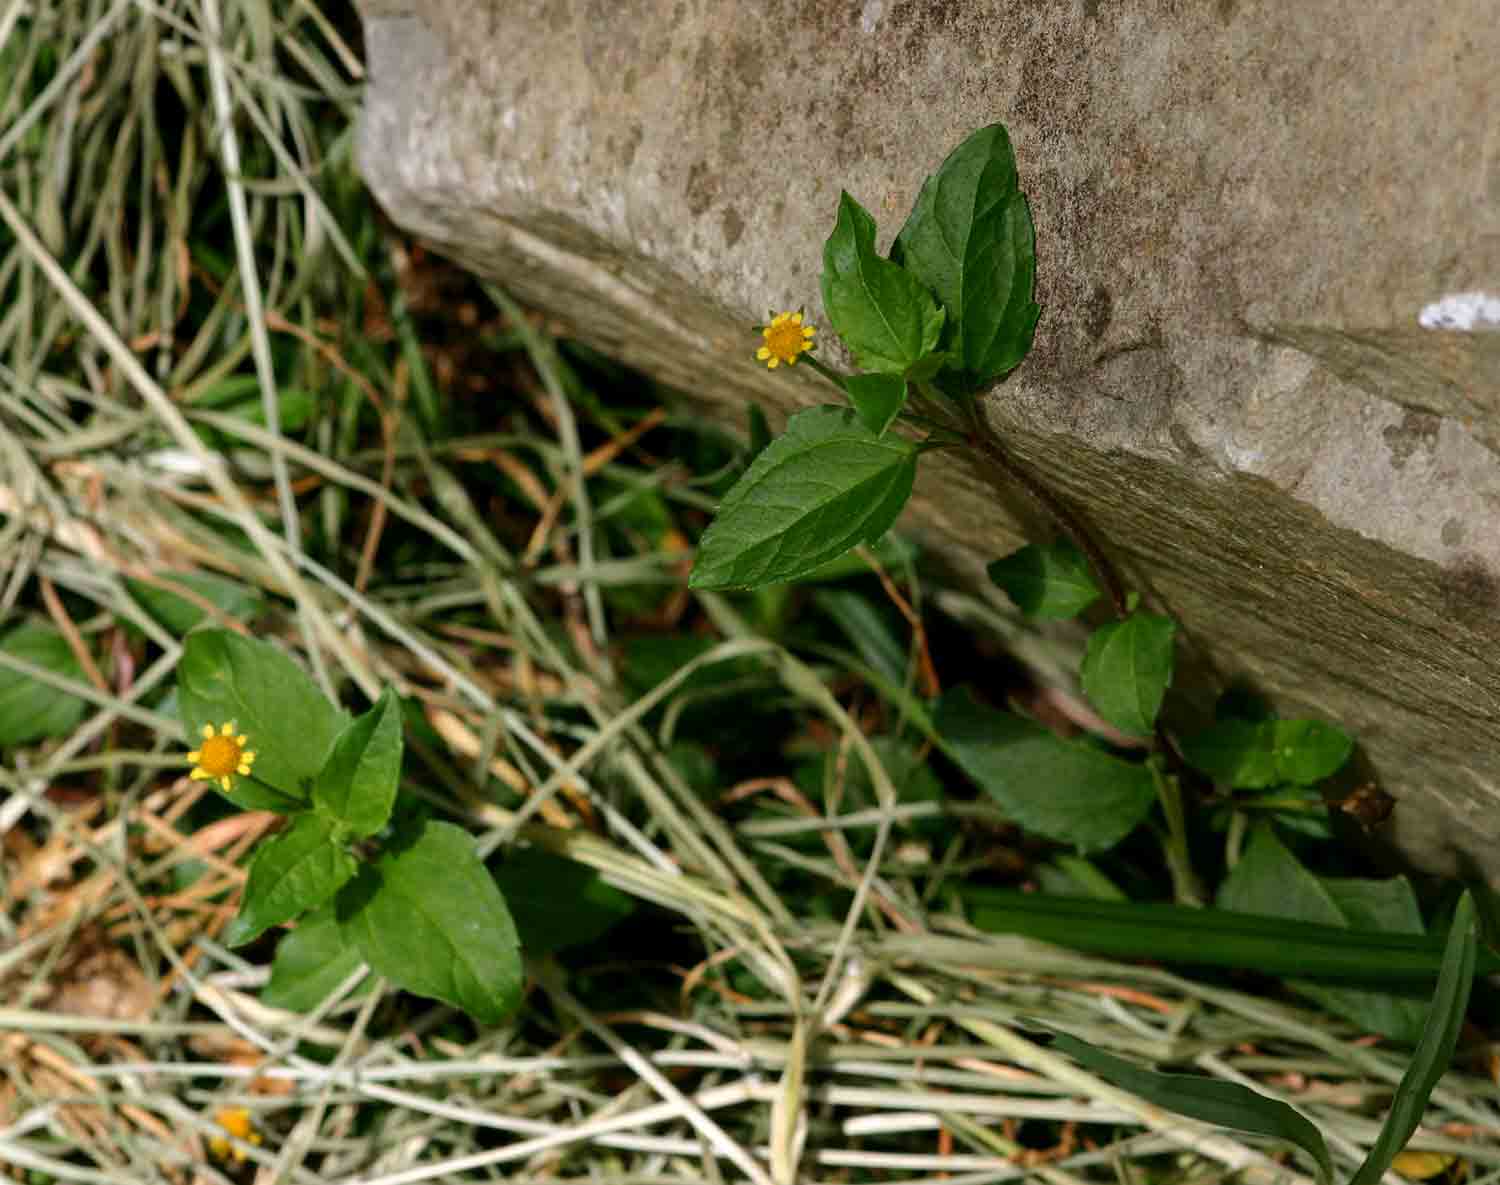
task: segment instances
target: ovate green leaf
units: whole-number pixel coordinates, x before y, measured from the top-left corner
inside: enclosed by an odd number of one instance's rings
[[[1448,1068],[1462,1026],[1471,993],[1477,957],[1477,925],[1472,896],[1466,891],[1459,901],[1449,933],[1442,968],[1415,1053],[1395,1093],[1387,1117],[1367,1157],[1349,1185],[1376,1185],[1416,1130],[1432,1092]]]
[[[1275,722],[1227,718],[1182,741],[1183,756],[1192,766],[1216,781],[1237,789],[1261,789],[1277,784],[1278,778],[1273,746]]]
[[[318,809],[362,837],[372,835],[383,827],[394,805],[401,772],[403,737],[400,702],[392,689],[387,688],[376,705],[342,729],[314,785],[314,801]]]
[[[1414,890],[1406,876],[1395,876],[1382,880],[1359,878],[1318,878],[1350,928],[1389,933],[1424,935],[1426,930]]]
[[[1099,627],[1090,637],[1081,668],[1082,688],[1092,704],[1106,720],[1122,731],[1135,736],[1150,736],[1173,672],[1173,641],[1176,622],[1164,616],[1136,612],[1124,620]]]
[[[403,989],[452,1004],[485,1023],[498,1022],[518,1005],[523,981],[516,929],[503,897],[476,854],[473,838],[458,826],[426,820],[387,848],[377,861],[365,865],[337,897],[338,914],[346,942],[356,946],[373,969]]]
[[[1055,1034],[1053,1045],[1105,1080],[1157,1106],[1192,1119],[1230,1129],[1284,1140],[1307,1152],[1316,1167],[1320,1183],[1328,1185],[1332,1177],[1332,1160],[1318,1127],[1291,1106],[1236,1083],[1189,1075],[1163,1073],[1149,1070],[1105,1052],[1069,1034]]]
[[[978,704],[964,688],[945,695],[938,706],[936,724],[943,746],[969,777],[986,790],[1017,823],[1036,833],[1084,848],[1108,848],[1123,839],[1148,813],[1156,797],[1152,776],[1144,766],[1124,761],[1085,744],[1063,740],[1035,723]]]
[[[64,735],[72,730],[82,718],[86,709],[84,701],[34,677],[0,665],[0,746],[22,745],[47,737]],[[0,647],[7,655],[73,681],[84,683],[85,675],[63,636],[51,628],[38,625],[22,625],[6,633]]]
[[[1351,880],[1323,880],[1302,866],[1269,825],[1256,826],[1240,859],[1219,889],[1217,904],[1223,909],[1281,919],[1416,935],[1423,933],[1414,895],[1406,881],[1375,882]],[[1416,1041],[1422,1030],[1423,1004],[1410,996],[1296,979],[1288,984],[1296,991],[1369,1030],[1408,1042]]]
[[[995,123],[978,130],[956,148],[925,183],[893,249],[893,256],[935,294],[950,316],[945,347],[967,386],[975,386],[1008,372],[1024,358],[1031,345],[1040,309],[1033,299],[1035,268],[1034,231],[1028,204],[1019,189],[1013,154],[1005,127]]]
[[[1043,618],[1066,619],[1075,616],[1097,600],[1101,593],[1086,559],[1076,546],[1066,540],[1059,540],[1049,544],[1026,546],[990,563],[986,571],[993,583],[1000,587],[1024,614]]]
[[[297,815],[285,830],[262,843],[252,860],[239,913],[225,932],[226,945],[237,946],[251,941],[269,928],[325,903],[355,873],[355,860],[335,838],[332,821],[310,812]]]
[[[1324,924],[1348,926],[1347,920],[1321,881],[1301,864],[1266,824],[1254,828],[1239,860],[1220,888],[1216,903],[1220,908],[1243,913],[1288,918]]]
[[[309,804],[312,780],[322,768],[334,739],[348,720],[346,714],[330,702],[292,659],[270,643],[225,630],[207,629],[188,635],[178,670],[179,711],[190,740],[195,744],[203,725],[230,722],[248,738],[247,747],[256,753],[252,777],[237,777],[226,797],[246,809],[288,810]]]
[[[823,405],[792,416],[785,433],[764,450],[726,496],[716,518],[702,538],[689,585],[699,588],[749,587],[801,577],[857,545],[878,539],[894,522],[911,493],[918,453],[915,443],[896,436],[876,437],[850,409]]]
[[[1353,752],[1353,739],[1337,727],[1315,720],[1280,720],[1268,713],[1254,720],[1232,715],[1222,716],[1217,723],[1183,743],[1185,759],[1206,774],[1237,789],[1259,789],[1278,784],[1313,785],[1339,771]]]
[[[1276,720],[1274,724],[1274,746],[1277,771],[1281,780],[1302,785],[1312,785],[1334,774],[1345,764],[1353,750],[1353,739],[1333,725],[1314,720]]]
[[[270,979],[261,996],[262,1004],[290,1011],[305,1012],[313,1010],[364,961],[358,949],[345,941],[334,910],[331,904],[307,914],[295,929],[280,939],[272,964]],[[367,976],[356,991],[367,990],[374,977]]]
[[[863,423],[877,436],[882,436],[905,404],[908,392],[906,380],[896,375],[882,374],[863,374],[848,377],[845,381],[845,391]]]
[[[863,369],[902,376],[937,348],[945,316],[931,295],[911,273],[876,254],[874,243],[876,228],[873,218],[848,194],[842,192],[836,225],[825,244],[822,292],[828,317]]]

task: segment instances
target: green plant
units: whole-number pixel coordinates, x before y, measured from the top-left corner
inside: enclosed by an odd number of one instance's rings
[[[863,371],[841,376],[813,357],[814,331],[798,313],[779,313],[764,330],[759,357],[773,368],[805,358],[840,391],[851,407],[819,406],[792,417],[785,434],[770,441],[727,496],[701,544],[690,582],[698,588],[750,587],[803,577],[849,548],[875,540],[891,526],[910,495],[918,458],[926,451],[973,440],[974,392],[1016,367],[1029,349],[1039,310],[1032,297],[1035,263],[1031,220],[1005,129],[997,124],[979,130],[955,150],[924,186],[887,260],[875,251],[875,220],[848,192],[841,195],[836,224],[823,249],[822,296],[834,327]],[[926,433],[919,440],[892,430],[896,424]]]
[[[772,368],[806,359],[850,404],[817,406],[792,416],[784,435],[760,444],[703,538],[690,582],[701,589],[731,589],[804,579],[857,545],[875,543],[895,521],[910,495],[919,459],[932,451],[966,449],[1000,479],[1015,482],[1049,513],[1059,535],[993,561],[987,574],[1025,617],[1065,621],[1105,603],[1112,616],[1091,630],[1077,672],[1080,690],[1097,716],[1092,738],[1069,738],[1024,716],[988,706],[963,686],[930,703],[902,704],[935,745],[1026,830],[1084,851],[1113,848],[1152,817],[1179,906],[1028,895],[964,885],[957,892],[980,928],[1031,936],[1107,955],[1281,971],[1295,990],[1364,1027],[1416,1045],[1417,1051],[1384,1130],[1355,1181],[1376,1180],[1405,1141],[1447,1060],[1467,1001],[1476,956],[1471,904],[1463,898],[1444,954],[1429,941],[1407,882],[1321,879],[1301,865],[1266,820],[1314,830],[1327,812],[1315,788],[1346,765],[1354,744],[1339,728],[1314,720],[1282,720],[1240,695],[1226,695],[1213,725],[1181,736],[1166,730],[1161,715],[1174,678],[1176,622],[1142,608],[1079,520],[1039,480],[1016,465],[979,412],[977,393],[1014,370],[1030,347],[1036,323],[1034,235],[1006,132],[993,124],[967,138],[926,182],[887,259],[875,252],[875,221],[845,192],[823,253],[822,295],[829,319],[862,373],[840,374],[813,357],[817,331],[798,313],[782,313],[764,328],[759,358]],[[1313,1155],[1326,1182],[1332,1164],[1317,1128],[1289,1107],[1232,1084],[1152,1074],[1067,1037],[1059,1044],[1101,1074],[1164,1106],[1219,1123],[1291,1139]],[[1229,812],[1220,911],[1202,911],[1209,895],[1194,868],[1189,813],[1196,799],[1215,802],[1211,821]],[[1087,860],[1073,856],[1072,891],[1119,893]],[[1403,992],[1436,976],[1438,992],[1427,1014]]]
[[[350,973],[361,960],[402,988],[454,1004],[483,1021],[499,1021],[520,1002],[522,979],[517,931],[501,892],[476,852],[472,837],[459,827],[410,813],[394,816],[401,773],[404,735],[400,701],[389,687],[367,711],[353,718],[329,700],[293,661],[272,645],[225,630],[201,629],[188,636],[178,671],[178,708],[189,735],[203,738],[190,757],[193,777],[212,782],[226,798],[245,809],[268,809],[289,817],[286,828],[259,846],[250,866],[240,909],[225,937],[231,946],[248,943],[270,928],[309,913],[309,919],[284,944],[277,961],[274,998],[312,998],[302,981],[312,978],[326,992],[329,967]]]
[[[990,564],[989,576],[1027,617],[1075,618],[1105,600],[1116,618],[1093,629],[1078,670],[1080,688],[1117,747],[1112,751],[1086,740],[1068,740],[1025,718],[988,707],[960,687],[932,706],[932,740],[1017,821],[1036,833],[1085,850],[1113,847],[1161,808],[1161,840],[1179,900],[1200,905],[1205,898],[1189,848],[1184,778],[1215,782],[1231,795],[1270,790],[1283,807],[1292,790],[1314,786],[1343,767],[1353,743],[1335,727],[1313,721],[1226,718],[1197,736],[1167,736],[1159,721],[1174,672],[1176,623],[1168,616],[1142,610],[1077,517],[1038,480],[1017,466],[978,410],[978,393],[1013,372],[1030,348],[1036,324],[1034,231],[1006,129],[995,123],[972,133],[926,181],[887,258],[875,251],[875,221],[845,192],[823,252],[822,294],[829,319],[862,372],[842,375],[816,360],[816,330],[799,313],[780,313],[765,327],[758,357],[772,368],[805,360],[838,389],[850,406],[822,405],[792,415],[785,433],[759,446],[702,538],[689,583],[703,589],[751,588],[808,578],[858,545],[874,543],[889,529],[909,499],[919,459],[937,450],[969,450],[987,471],[1018,484],[1050,514],[1060,536],[1024,547]]]

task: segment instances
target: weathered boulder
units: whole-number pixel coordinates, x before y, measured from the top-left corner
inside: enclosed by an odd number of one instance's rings
[[[991,419],[1027,465],[1071,501],[1223,673],[1249,675],[1287,710],[1314,712],[1353,728],[1398,806],[1390,834],[1435,870],[1467,856],[1500,880],[1500,439],[1500,343],[1490,298],[1431,307],[1450,293],[1500,294],[1500,31],[1491,0],[1160,4],[1137,0],[1018,4],[1010,0],[865,0],[861,3],[713,0],[364,0],[369,82],[358,156],[373,193],[402,226],[738,424],[749,399],[783,410],[827,398],[807,371],[768,373],[753,361],[753,326],[771,309],[805,305],[818,321],[820,252],[842,186],[872,210],[888,243],[924,178],[967,132],[998,119],[1009,126],[1036,221],[1042,318],[1031,358],[986,403]],[[1018,543],[1013,511],[973,469],[946,459],[927,465],[907,521],[969,571]],[[1467,318],[1474,331],[1423,327]]]

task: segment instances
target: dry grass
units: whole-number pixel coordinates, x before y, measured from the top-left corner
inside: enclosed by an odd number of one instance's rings
[[[947,909],[935,865],[983,861],[987,831],[955,828],[947,848],[908,829],[935,808],[902,807],[849,696],[832,692],[830,671],[753,632],[730,601],[680,590],[687,536],[676,520],[639,551],[606,555],[604,526],[622,519],[632,491],[657,494],[683,524],[712,500],[684,472],[641,451],[672,413],[583,411],[551,337],[496,290],[454,310],[467,336],[505,338],[505,430],[481,434],[442,426],[480,366],[454,346],[421,337],[422,282],[445,276],[385,236],[350,181],[348,126],[360,94],[358,55],[312,1],[0,2],[0,294],[0,621],[47,620],[70,642],[82,677],[63,677],[0,653],[0,664],[76,694],[88,707],[70,734],[14,751],[1,773],[0,1162],[16,1180],[120,1183],[225,1179],[389,1185],[428,1180],[647,1182],[1122,1180],[1303,1180],[1285,1153],[1178,1122],[1083,1072],[1030,1036],[1037,1018],[1129,1055],[1178,1061],[1292,1100],[1326,1129],[1342,1167],[1356,1163],[1404,1066],[1401,1051],[1363,1042],[1329,1018],[1165,974],[974,933]],[[306,1017],[268,1009],[256,999],[268,971],[217,943],[268,815],[228,813],[186,778],[170,691],[182,636],[145,611],[130,583],[175,590],[231,627],[246,628],[173,577],[212,572],[263,606],[255,627],[294,648],[330,694],[357,699],[393,682],[432,729],[413,743],[430,807],[473,828],[486,852],[522,841],[569,857],[642,903],[687,962],[596,967],[585,952],[535,962],[522,1014],[482,1032],[448,1010],[352,980]],[[733,659],[827,742],[836,775],[824,803],[800,797],[776,753],[755,778],[705,799],[670,760],[671,721],[693,697],[692,674]],[[714,647],[640,699],[623,690],[608,598],[625,586],[659,588],[659,623],[712,626]],[[1415,1147],[1458,1153],[1476,1180],[1500,1181],[1493,1066],[1481,1048],[1440,1089]],[[221,1108],[247,1108],[258,1143],[238,1145],[244,1163],[209,1153]],[[831,919],[778,889],[788,871],[826,885],[845,906]],[[866,768],[878,806],[844,816],[837,796],[853,763]],[[261,425],[211,405],[238,379],[261,398]],[[779,822],[734,815],[730,801],[779,794],[790,806]],[[280,431],[291,388],[319,396],[308,421]],[[505,479],[502,510],[476,495],[476,468]],[[653,985],[645,1007],[619,987],[622,977]]]

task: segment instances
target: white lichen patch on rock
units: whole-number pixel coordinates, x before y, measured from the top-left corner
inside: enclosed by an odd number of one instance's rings
[[[1423,308],[1418,317],[1419,325],[1428,329],[1469,331],[1480,330],[1500,330],[1500,297],[1480,291],[1447,295]]]

